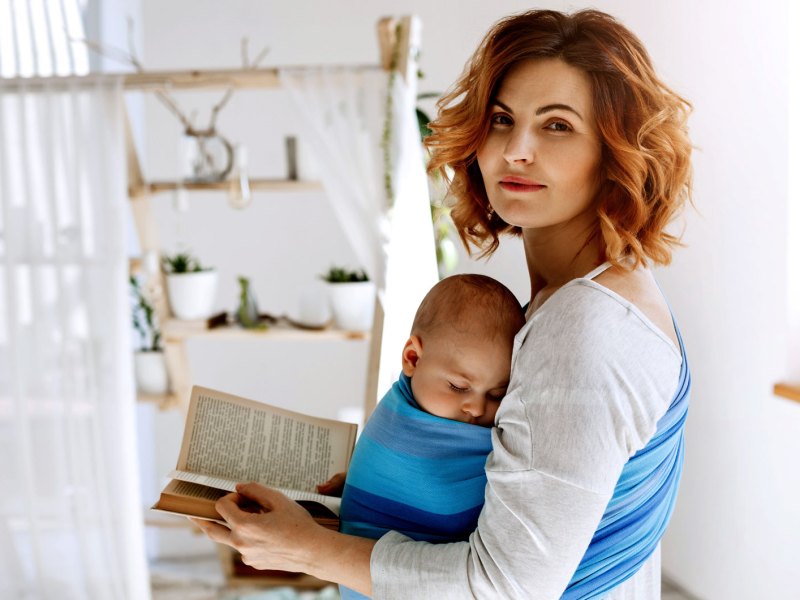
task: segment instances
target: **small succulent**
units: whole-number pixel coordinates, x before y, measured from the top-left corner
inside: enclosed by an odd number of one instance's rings
[[[328,272],[320,276],[325,281],[331,283],[366,282],[364,281],[369,281],[369,278],[363,269],[355,270],[351,270],[347,268],[332,266],[328,271]]]
[[[165,273],[169,274],[176,273],[191,273],[209,270],[207,267],[203,267],[197,258],[189,252],[179,252],[173,255],[165,255],[162,259],[162,267]]]

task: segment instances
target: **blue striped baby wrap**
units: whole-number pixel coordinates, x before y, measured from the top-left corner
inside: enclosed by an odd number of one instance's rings
[[[356,445],[347,475],[341,506],[341,532],[376,539],[392,529],[415,539],[433,542],[465,540],[475,528],[483,505],[486,480],[485,463],[491,448],[491,428],[437,417],[421,410],[413,398],[409,377],[402,375],[381,401],[367,423]],[[342,586],[342,599],[365,598],[357,593]]]
[[[440,418],[422,412],[413,400],[408,379],[403,376],[382,401],[369,421],[356,447],[343,494],[341,514],[343,532],[376,539],[389,530],[396,530],[414,539],[430,541],[452,541],[466,539],[475,527],[483,503],[485,481],[484,464],[491,447],[490,429]],[[582,600],[601,596],[634,575],[652,554],[663,535],[674,508],[682,469],[684,449],[684,425],[688,408],[691,380],[682,338],[676,326],[682,358],[678,387],[667,411],[657,424],[656,432],[649,442],[626,463],[595,534],[563,596],[563,600]],[[365,597],[342,586],[342,598],[348,600]]]
[[[688,410],[691,382],[684,345],[680,332],[676,325],[675,329],[679,340],[682,360],[677,390],[665,415],[658,421],[656,432],[649,442],[627,462],[616,485],[615,490],[589,546],[563,596],[564,600],[581,600],[599,597],[634,575],[655,550],[665,530],[673,511],[682,470],[684,451],[684,426]]]

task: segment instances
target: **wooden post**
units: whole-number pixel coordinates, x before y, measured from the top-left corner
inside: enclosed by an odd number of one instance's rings
[[[405,78],[413,90],[416,90],[417,62],[421,38],[421,22],[417,16],[403,16],[399,22],[390,17],[381,18],[378,22],[377,27],[382,65],[384,69],[390,70],[392,66]],[[382,343],[385,316],[383,304],[376,299],[367,368],[367,378],[363,408],[365,423],[377,405]]]
[[[421,21],[417,16],[413,15],[403,17],[400,21],[400,25],[398,33],[398,58],[397,71],[405,78],[406,82],[412,82],[415,84],[418,71],[417,60],[420,52],[421,36]]]
[[[367,365],[367,372],[364,404],[363,408],[364,414],[363,423],[365,423],[377,405],[378,397],[379,371],[381,355],[382,338],[384,323],[384,309],[380,301],[376,297],[372,330]]]
[[[184,340],[168,340],[165,341],[165,356],[172,394],[172,402],[169,402],[161,408],[174,408],[170,404],[175,403],[185,412],[187,411],[191,394],[192,383],[188,356]]]
[[[144,180],[140,163],[136,149],[127,108],[123,109],[125,125],[125,133],[128,185],[128,195],[132,198],[137,198],[143,196],[145,187]]]

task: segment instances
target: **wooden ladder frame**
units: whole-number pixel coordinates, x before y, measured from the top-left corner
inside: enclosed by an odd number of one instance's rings
[[[207,89],[233,87],[241,89],[272,88],[280,86],[277,68],[267,69],[243,70],[190,71],[128,74],[124,79],[124,88],[130,90],[183,89]],[[421,23],[416,16],[405,16],[399,19],[386,17],[379,20],[377,26],[380,54],[380,66],[363,66],[355,68],[394,70],[408,81],[414,81],[417,76],[417,58],[421,35]],[[135,146],[129,120],[126,115],[126,142],[129,198],[143,256],[150,254],[155,260],[160,261],[161,253],[157,227],[150,205],[154,193],[170,188],[170,185],[149,183],[145,179]],[[141,398],[157,401],[162,408],[180,407],[185,410],[190,396],[192,378],[184,337],[171,335],[165,330],[164,341],[165,355],[172,393],[163,398]],[[376,299],[374,319],[370,337],[365,393],[363,405],[365,421],[376,406],[378,391],[378,379],[384,318],[383,306]],[[157,278],[152,288],[155,292],[153,300],[154,309],[161,324],[168,323],[171,317],[165,293],[165,279],[159,268]],[[141,261],[133,261],[134,269],[141,268]]]

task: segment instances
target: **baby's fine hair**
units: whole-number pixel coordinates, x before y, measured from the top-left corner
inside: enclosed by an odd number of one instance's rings
[[[504,285],[491,277],[475,274],[462,274],[448,277],[440,281],[429,291],[418,308],[411,331],[412,335],[431,334],[441,327],[463,331],[475,332],[476,329],[490,336],[513,336],[525,323],[524,311],[514,294]]]

